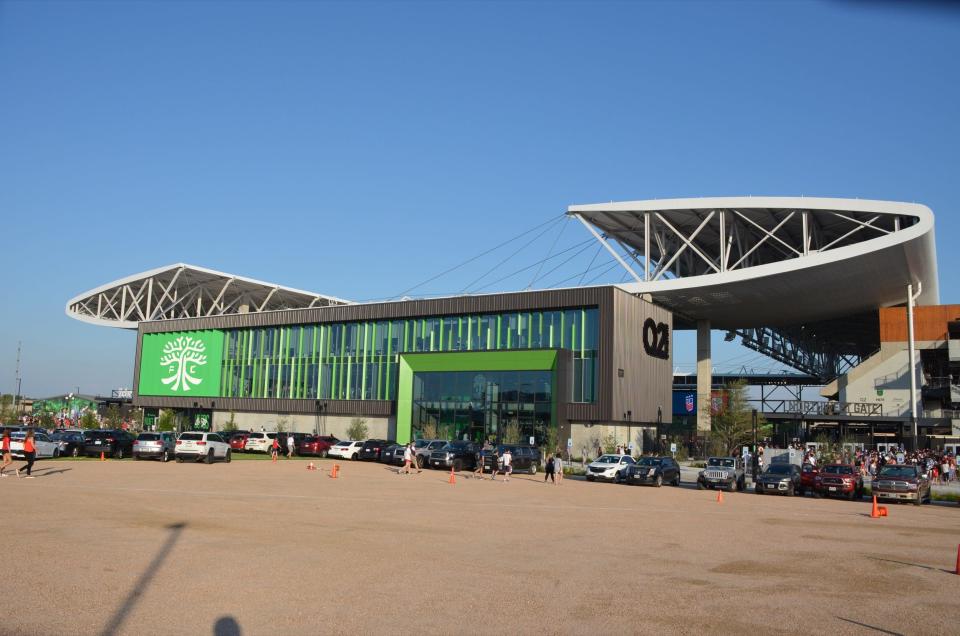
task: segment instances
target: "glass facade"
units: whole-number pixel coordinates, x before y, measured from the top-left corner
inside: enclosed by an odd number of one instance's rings
[[[399,355],[403,353],[489,351],[520,349],[569,349],[573,351],[574,383],[571,399],[576,402],[595,402],[597,381],[598,313],[596,306],[561,310],[453,316],[228,330],[225,337],[221,384],[223,397],[308,399],[396,400]]]
[[[546,439],[547,429],[551,424],[553,411],[552,372],[547,370],[537,371],[468,371],[415,373],[413,379],[413,398],[412,431],[413,438],[467,439],[478,443],[492,438],[498,441],[527,442],[531,436],[538,442]]]

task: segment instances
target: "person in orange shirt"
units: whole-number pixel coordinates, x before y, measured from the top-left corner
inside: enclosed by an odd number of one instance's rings
[[[278,458],[279,446],[278,438],[276,436],[273,440],[271,447],[271,455],[273,460],[276,460]]]
[[[34,441],[34,431],[28,431],[24,440],[24,453],[26,461],[26,478],[34,478],[31,473],[34,462],[35,462],[36,452]],[[20,469],[15,469],[18,478],[20,476]]]
[[[10,436],[8,428],[3,430],[2,445],[0,447],[0,451],[2,451],[2,464],[0,464],[0,477],[7,477],[8,475],[3,473],[3,470],[12,463],[10,451]]]

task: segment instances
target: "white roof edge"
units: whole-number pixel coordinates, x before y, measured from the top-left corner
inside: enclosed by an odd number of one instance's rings
[[[776,197],[768,196],[750,197],[727,197],[682,198],[641,200],[575,205],[568,206],[568,214],[599,212],[657,211],[683,209],[728,208],[771,208],[856,211],[918,216],[922,217],[928,215],[932,222],[933,212],[924,204],[865,199],[809,197]]]

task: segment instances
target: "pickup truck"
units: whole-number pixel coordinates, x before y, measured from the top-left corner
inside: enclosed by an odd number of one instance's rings
[[[842,496],[851,500],[863,498],[864,486],[862,478],[856,466],[847,464],[831,464],[823,466],[815,477],[814,496]]]
[[[882,468],[872,485],[873,494],[880,500],[903,500],[911,502],[918,506],[925,502],[929,503],[931,499],[931,483],[925,472],[917,466],[901,464],[888,464]]]

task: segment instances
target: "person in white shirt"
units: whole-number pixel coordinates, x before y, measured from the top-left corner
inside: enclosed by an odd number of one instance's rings
[[[563,478],[563,463],[560,452],[556,452],[558,453],[554,456],[554,462],[555,484],[559,484]]]
[[[412,442],[406,445],[403,455],[404,463],[403,467],[398,470],[398,474],[404,474],[402,473],[410,474],[415,465],[415,453]],[[418,473],[423,471],[418,468]]]
[[[512,469],[512,454],[509,448],[504,450],[503,457],[504,482],[509,482]]]
[[[295,443],[293,434],[289,433],[287,437],[288,458],[292,457],[294,453],[294,449]]]

